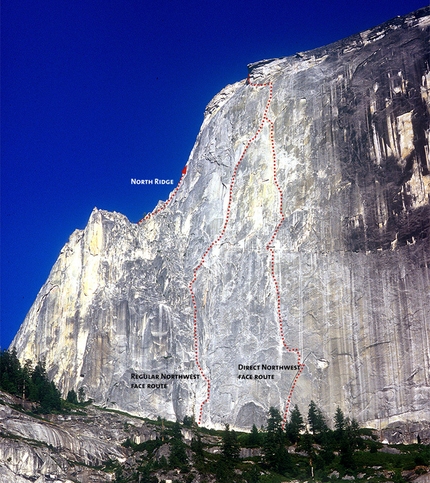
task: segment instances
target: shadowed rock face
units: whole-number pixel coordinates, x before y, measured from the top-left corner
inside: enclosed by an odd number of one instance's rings
[[[181,418],[192,414],[205,425],[220,427],[224,422],[243,429],[264,423],[269,406],[275,406],[285,413],[290,401],[304,412],[312,398],[330,418],[339,404],[345,413],[363,423],[384,426],[395,421],[425,421],[430,414],[429,337],[430,287],[429,62],[429,12],[427,8],[334,44],[290,57],[250,64],[249,79],[227,87],[206,107],[205,118],[178,190],[165,207],[136,226],[122,215],[94,209],[86,229],[72,233],[14,341],[21,360],[45,357],[48,370],[64,392],[81,387],[98,403],[151,417]]]

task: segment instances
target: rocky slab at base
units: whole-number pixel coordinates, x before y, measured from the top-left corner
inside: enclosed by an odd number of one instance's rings
[[[0,391],[0,483],[22,483],[31,481],[57,483],[69,483],[78,481],[82,483],[104,483],[115,480],[114,471],[106,468],[110,461],[120,463],[133,460],[133,452],[121,445],[128,438],[137,444],[154,439],[159,435],[155,427],[129,415],[109,412],[90,406],[70,414],[55,414],[39,416],[25,413],[19,410],[23,401]]]
[[[72,233],[14,340],[21,361],[45,358],[48,372],[64,393],[81,387],[97,404],[155,418],[159,415],[173,420],[192,415],[205,426],[247,428],[264,423],[270,405],[284,412],[294,403],[304,412],[311,399],[331,418],[337,406],[360,423],[382,428],[391,423],[428,421],[430,412],[429,337],[430,292],[429,57],[429,7],[334,44],[290,57],[264,61],[249,65],[249,78],[227,87],[212,100],[179,186],[168,201],[137,225],[121,214],[94,209],[86,228]]]

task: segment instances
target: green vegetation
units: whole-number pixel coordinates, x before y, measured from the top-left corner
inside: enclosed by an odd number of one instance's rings
[[[341,481],[344,476],[372,482],[396,482],[405,481],[402,471],[414,471],[416,475],[427,473],[430,462],[430,447],[420,444],[395,446],[400,453],[392,454],[379,451],[384,445],[378,441],[374,431],[366,428],[360,429],[356,421],[345,416],[340,408],[336,409],[333,419],[333,429],[329,429],[329,423],[315,403],[311,401],[308,408],[307,419],[309,431],[306,430],[304,419],[297,405],[292,409],[288,423],[283,427],[281,413],[275,408],[270,408],[266,426],[260,430],[254,425],[250,433],[235,433],[227,424],[223,432],[198,428],[193,418],[185,417],[183,426],[194,435],[188,443],[183,440],[181,426],[178,422],[164,434],[165,440],[148,441],[140,446],[128,444],[136,452],[141,451],[142,464],[135,470],[119,468],[116,483],[143,481],[153,482],[153,477],[180,482],[255,483],[279,483],[291,480],[328,482]],[[170,457],[157,456],[159,447],[169,445]]]
[[[53,382],[49,381],[43,361],[39,361],[33,369],[31,361],[27,361],[22,368],[17,356],[15,348],[10,351],[4,349],[0,354],[0,389],[29,401],[39,403],[34,412],[47,413],[61,410],[61,397],[60,393]]]
[[[168,463],[170,467],[178,469],[183,472],[188,472],[188,458],[185,450],[185,446],[182,435],[180,423],[176,422],[173,427],[172,436],[170,443],[170,454]]]
[[[44,360],[37,362],[34,368],[31,361],[27,360],[23,367],[17,357],[17,353],[15,347],[11,350],[2,350],[0,353],[0,389],[20,398],[23,402],[28,401],[33,404],[32,413],[46,414],[54,412],[62,412],[67,411],[76,406],[84,405],[85,395],[83,388],[80,388],[77,395],[73,388],[68,394],[66,400],[62,400],[60,392],[55,385],[54,382],[49,380],[46,370]]]
[[[339,407],[335,411],[331,425],[314,401],[310,401],[306,416],[302,416],[297,404],[292,410],[288,421],[283,425],[282,415],[277,408],[270,407],[265,427],[259,429],[254,425],[250,433],[236,432],[226,425],[223,431],[198,427],[193,416],[185,416],[182,424],[167,421],[160,417],[156,421],[140,418],[156,430],[156,439],[137,444],[130,435],[123,443],[130,456],[124,464],[111,460],[104,465],[103,471],[114,473],[116,483],[142,482],[153,483],[165,480],[188,483],[279,483],[291,480],[327,482],[340,481],[345,477],[371,482],[397,482],[406,481],[403,472],[408,471],[411,477],[427,473],[430,462],[430,446],[421,444],[401,445],[390,445],[394,450],[379,442],[375,431],[367,428],[360,428],[357,422],[344,414]],[[62,400],[54,383],[49,381],[43,361],[36,364],[34,368],[29,360],[22,367],[14,350],[0,352],[0,389],[21,398],[22,406],[27,400],[35,418],[41,418],[39,414],[81,410],[86,403],[83,389],[69,391],[66,400]],[[132,425],[124,421],[124,431],[131,434]],[[124,412],[104,409],[104,411],[126,415]],[[2,438],[13,438],[10,434],[3,433]]]
[[[282,417],[278,409],[271,407],[269,411],[269,417],[267,421],[267,428],[264,436],[263,449],[264,457],[263,461],[265,467],[283,475],[290,474],[293,476],[294,470],[292,460],[287,450],[287,445],[288,443],[286,434],[282,428]]]
[[[235,474],[235,469],[240,460],[239,456],[240,454],[240,446],[235,431],[231,431],[229,425],[225,424],[225,429],[222,435],[222,444],[221,455],[216,466],[216,472],[217,481],[221,483],[230,483],[238,481]]]

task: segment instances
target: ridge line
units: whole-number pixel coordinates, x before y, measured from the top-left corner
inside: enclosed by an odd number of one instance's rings
[[[155,209],[151,212],[146,215],[141,219],[137,222],[138,225],[156,215],[165,209],[171,202],[177,193],[180,187],[187,172],[187,166],[185,166],[182,171],[181,177],[179,180],[177,185],[174,190],[170,193],[169,198],[164,202],[162,204],[158,209]]]

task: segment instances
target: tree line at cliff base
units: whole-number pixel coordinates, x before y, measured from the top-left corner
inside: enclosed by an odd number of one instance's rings
[[[283,483],[287,479],[299,481],[328,481],[362,479],[371,482],[387,482],[398,483],[406,481],[404,474],[409,471],[415,476],[429,472],[430,462],[430,446],[422,444],[396,445],[392,452],[384,452],[386,446],[381,443],[375,430],[360,427],[356,420],[346,416],[338,406],[333,416],[332,429],[325,416],[313,400],[309,402],[307,416],[303,417],[297,405],[291,410],[288,422],[283,426],[281,412],[272,406],[269,410],[266,425],[258,428],[254,424],[250,432],[235,432],[227,423],[223,431],[199,427],[192,416],[185,416],[182,422],[173,423],[159,417],[157,421],[147,422],[157,428],[157,438],[138,444],[128,437],[122,444],[134,457],[130,459],[131,463],[107,462],[105,469],[115,474],[115,483],[156,483],[168,480],[187,483]],[[69,391],[65,401],[53,381],[49,380],[44,363],[40,361],[34,366],[29,360],[22,366],[17,357],[16,349],[0,351],[0,389],[20,398],[35,414],[60,413],[78,409],[83,411],[92,400],[86,401],[83,389]],[[186,442],[183,434],[187,432],[193,436]]]
[[[284,483],[288,480],[301,481],[329,481],[361,479],[372,482],[386,482],[398,483],[406,481],[402,472],[409,471],[416,475],[427,473],[430,462],[430,447],[422,444],[398,445],[403,451],[395,449],[395,454],[380,452],[384,445],[379,441],[375,430],[360,427],[356,421],[345,416],[338,406],[333,417],[333,429],[329,428],[328,422],[320,409],[312,400],[308,407],[307,418],[303,417],[297,405],[291,411],[289,420],[283,429],[281,415],[278,409],[270,407],[266,425],[258,429],[254,424],[250,433],[232,431],[227,423],[223,432],[197,426],[193,418],[186,415],[182,423],[171,423],[159,417],[157,423],[159,432],[157,439],[137,444],[128,438],[123,444],[137,455],[139,463],[135,465],[122,465],[116,468],[116,483],[138,482],[143,483],[157,483],[161,481],[173,481],[191,483]],[[193,432],[191,442],[186,443],[183,436],[186,431]]]
[[[14,348],[10,350],[2,350],[0,353],[0,389],[20,398],[23,403],[27,402],[26,406],[31,408],[32,412],[36,413],[45,414],[53,412],[61,412],[67,410],[69,404],[83,404],[85,400],[85,393],[82,387],[77,393],[72,389],[68,394],[66,400],[61,399],[61,394],[54,382],[49,380],[44,361],[38,361],[34,368],[32,361],[28,360],[22,366],[17,356],[17,350]]]

